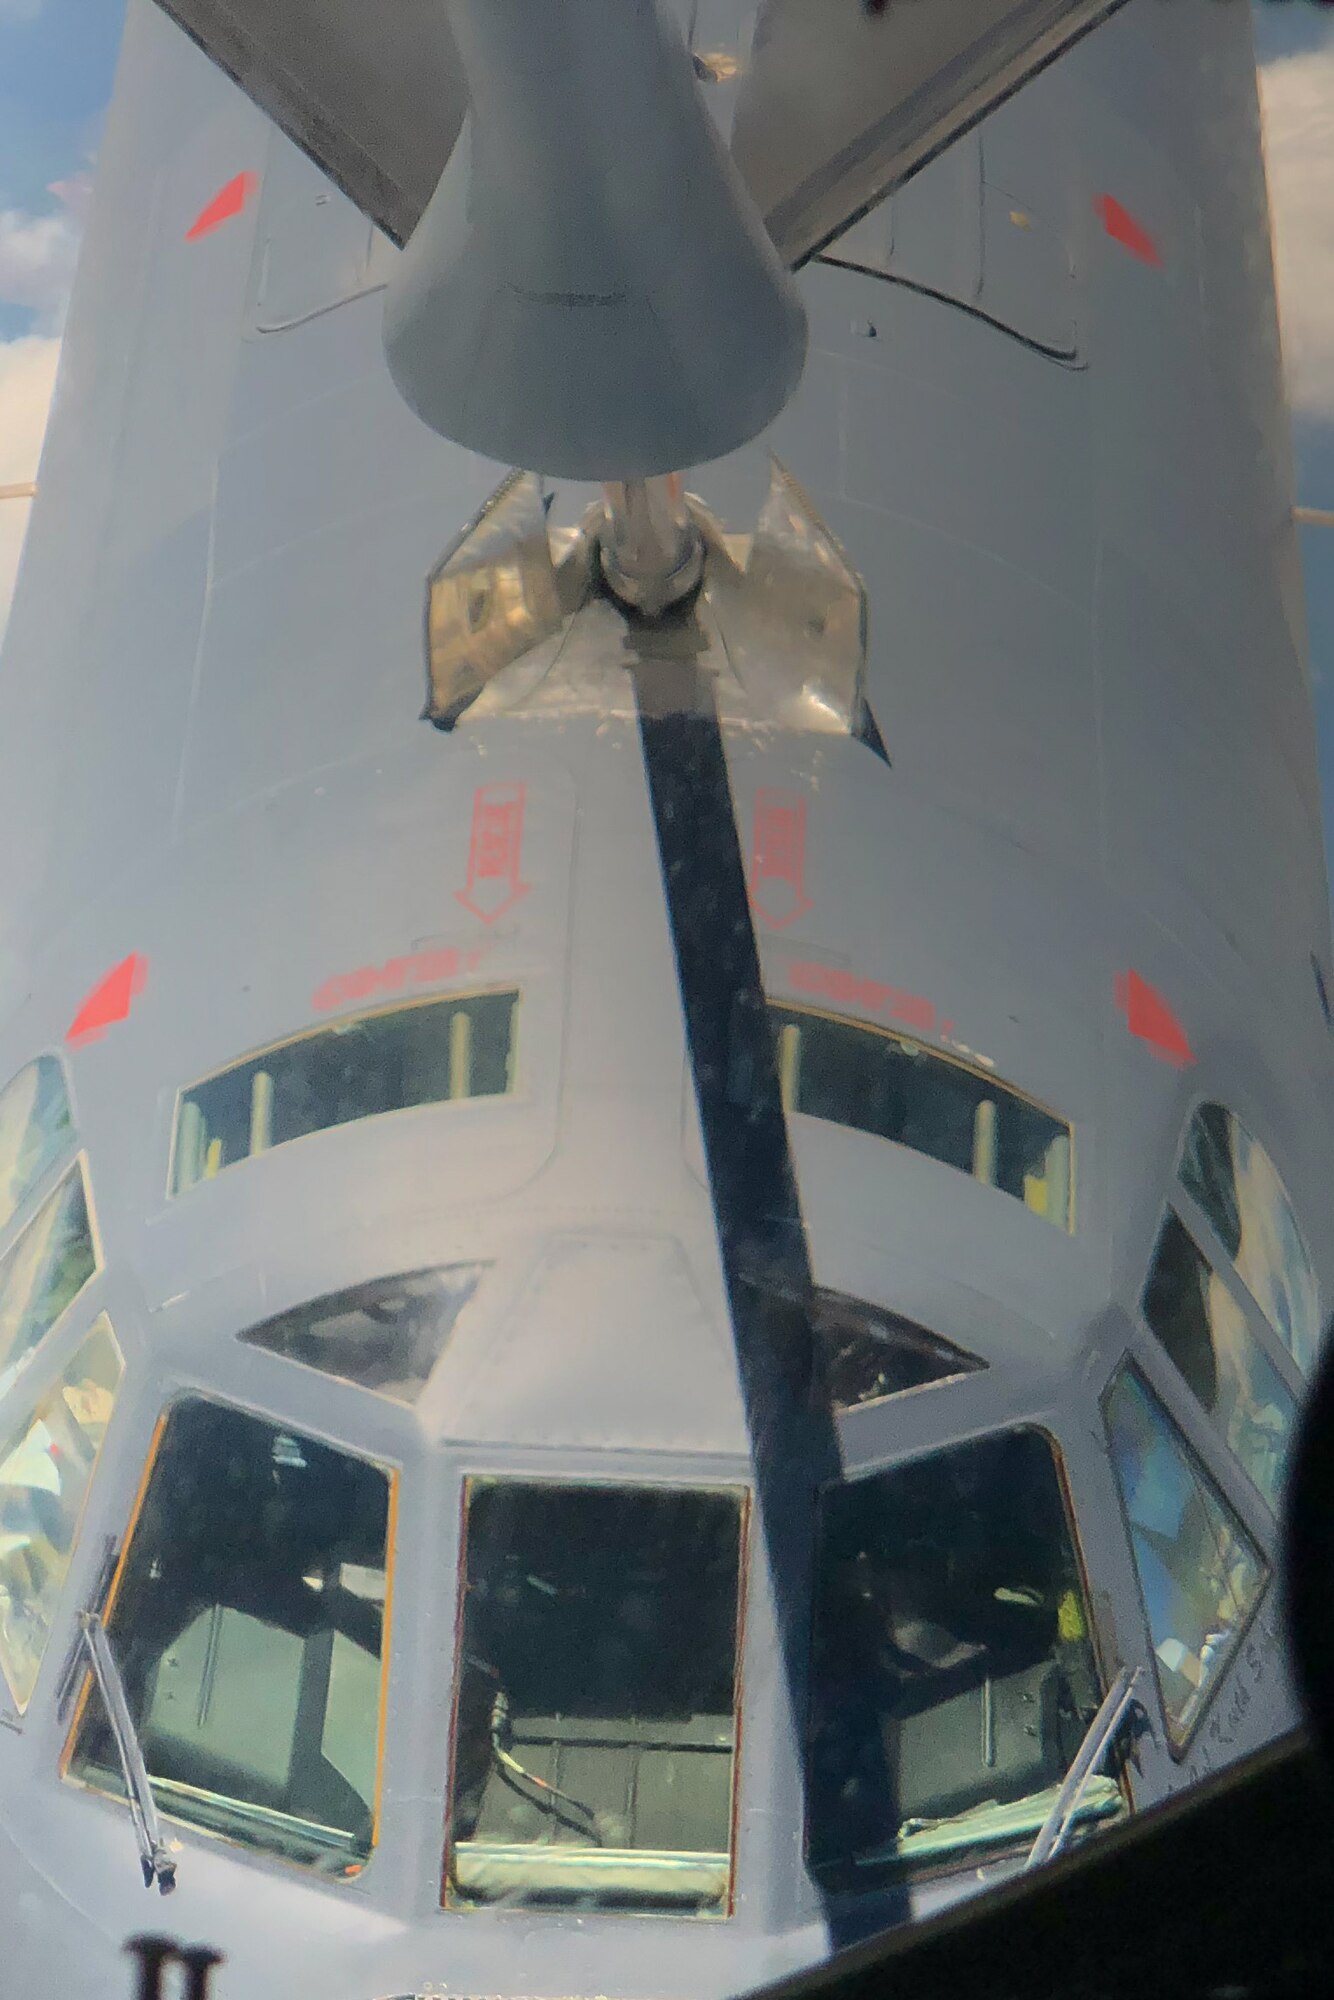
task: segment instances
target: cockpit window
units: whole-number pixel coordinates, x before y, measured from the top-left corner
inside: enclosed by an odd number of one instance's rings
[[[730,1909],[740,1576],[746,1505],[742,1492],[573,1486],[474,1479],[466,1489],[466,1540],[451,1812],[442,1898],[448,1906],[504,1905],[723,1915]]]
[[[27,1197],[72,1143],[73,1130],[61,1063],[52,1055],[43,1055],[22,1069],[0,1092],[0,1231],[5,1230]]]
[[[1035,1839],[1100,1701],[1086,1601],[1052,1444],[1044,1434],[1027,1429],[960,1445],[824,1493],[818,1535],[808,1839],[811,1870],[836,1891],[870,1887],[904,1865],[972,1868],[984,1853]],[[1080,1800],[1080,1825],[1119,1813],[1123,1798],[1113,1778],[1096,1776]]]
[[[982,1360],[898,1314],[828,1291],[816,1291],[812,1315],[825,1390],[835,1410],[844,1411],[933,1383],[951,1380],[986,1367]]]
[[[1116,1378],[1105,1404],[1106,1421],[1148,1623],[1170,1739],[1175,1748],[1184,1749],[1214,1682],[1229,1659],[1263,1587],[1267,1571],[1259,1550],[1164,1410],[1135,1371],[1127,1366]]]
[[[159,1811],[206,1831],[334,1875],[359,1873],[374,1847],[388,1610],[393,1478],[385,1469],[249,1414],[193,1398],[175,1405],[165,1419],[106,1624]],[[98,1789],[124,1796],[121,1765],[95,1689],[89,1691],[76,1731],[68,1774]]]
[[[1143,1316],[1201,1404],[1219,1424],[1233,1453],[1272,1509],[1278,1507],[1287,1455],[1296,1422],[1296,1401],[1249,1327],[1244,1311],[1205,1259],[1175,1214],[1169,1211],[1163,1222],[1143,1296]]]
[[[96,1271],[98,1259],[90,1220],[82,1163],[77,1161],[45,1203],[39,1208],[0,1262],[0,1396],[5,1393],[30,1355]]]
[[[375,1280],[315,1300],[255,1326],[240,1336],[248,1344],[401,1402],[412,1403],[427,1380],[462,1311],[475,1292],[485,1266],[462,1264]]]
[[[889,1139],[1005,1192],[1065,1230],[1073,1226],[1071,1130],[1065,1123],[986,1072],[973,1069],[908,1036],[805,1008],[770,1004],[784,1108]],[[750,1083],[739,1073],[733,1077],[733,1094],[744,1097]]]
[[[1266,1151],[1224,1106],[1212,1103],[1196,1107],[1185,1136],[1179,1168],[1180,1181],[1196,1202],[1237,1267],[1239,1275],[1304,1374],[1310,1375],[1320,1338],[1318,1290],[1312,1262],[1285,1186]]]
[[[56,1383],[23,1426],[0,1445],[0,1663],[20,1711],[32,1696],[76,1540],[84,1501],[115,1400],[123,1364],[109,1321],[102,1315],[78,1347]]]
[[[351,1017],[303,1034],[230,1066],[181,1093],[177,1108],[170,1190],[177,1195],[233,1164],[315,1132],[391,1111],[509,1093],[513,1088],[519,993],[510,991],[454,996]]]

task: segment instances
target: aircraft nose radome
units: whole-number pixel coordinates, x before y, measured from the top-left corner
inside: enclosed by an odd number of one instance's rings
[[[719,457],[755,437],[782,409],[802,375],[806,336],[804,310],[703,104],[685,51],[666,35],[653,0],[577,0],[567,7],[535,9],[519,0],[458,0],[452,17],[472,96],[468,122],[388,291],[384,337],[390,372],[410,407],[437,432],[494,459],[550,474],[589,479],[643,478]]]

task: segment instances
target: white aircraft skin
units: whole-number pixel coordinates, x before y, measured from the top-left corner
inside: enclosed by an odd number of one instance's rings
[[[218,2000],[382,2000],[405,1995],[702,2000],[746,1990],[1022,1868],[1036,1829],[917,1854],[926,1809],[903,1807],[894,1865],[820,1864],[822,1797],[806,1774],[816,1494],[1009,1434],[1042,1435],[1073,1550],[1060,1643],[1085,1648],[1092,1688],[1042,1785],[1055,1789],[1099,1700],[1129,1672],[1136,1699],[1105,1814],[1140,1811],[1295,1724],[1275,1587],[1276,1523],[1253,1438],[1302,1391],[1302,1328],[1334,1298],[1328,900],[1248,13],[1207,0],[1132,0],[796,274],[809,342],[800,389],[754,442],[682,474],[707,533],[705,596],[676,618],[633,620],[596,587],[454,713],[421,719],[427,584],[513,468],[435,436],[394,390],[381,339],[394,247],[149,0],[133,0],[0,676],[0,1089],[44,1054],[62,1065],[70,1130],[30,1173],[0,1128],[17,1204],[0,1231],[0,1990],[30,2000],[101,2000],[125,1988],[124,1938],[154,1928],[219,1948]],[[505,1483],[724,1495],[740,1605],[722,1854],[580,1827],[578,1784],[555,1776],[501,1856],[463,1819],[477,1604],[506,1602],[464,1545],[464,1515]],[[162,1746],[233,1728],[233,1762],[275,1727],[263,1648],[296,1628],[208,1591],[209,1562],[244,1567],[207,1452],[196,1465],[209,1531],[192,1522],[172,1427],[201,1402],[271,1439],[275,1494],[329,1446],[388,1502],[378,1559],[369,1529],[291,1580],[376,1626],[336,1658],[383,1659],[361,1768],[325,1717],[318,1754],[365,1808],[366,1844],[315,1867],[292,1807],[213,1822]],[[329,1025],[440,1001],[456,1063],[511,993],[505,1075],[277,1142],[252,1091],[248,1140],[213,1150],[194,1086],[267,1049]],[[790,1040],[769,1038],[759,988],[787,1027],[859,1022],[919,1066],[1072,1138],[1009,1192],[977,1146],[961,1168],[930,1141],[804,1110]],[[1235,1602],[1194,1656],[1157,1624],[1144,1522],[1130,1519],[1109,1429],[1132,1381],[1210,1484]],[[237,1336],[330,1293],[442,1268],[465,1303],[405,1388]],[[1223,1105],[1282,1177],[1316,1291],[1278,1282],[1279,1239],[1231,1250],[1177,1171],[1193,1116]],[[948,1378],[843,1408],[803,1393],[811,1288],[963,1350]],[[757,622],[754,573],[728,610],[722,554],[755,533],[771,484],[816,546],[829,602],[802,632]],[[151,1770],[175,1894],[146,1895],[123,1784],[79,1647],[82,1612],[106,1624]],[[1141,1307],[1169,1206],[1207,1261],[1215,1348],[1190,1380]],[[164,1573],[134,1551],[178,1531],[215,1636],[194,1680],[185,1614],[145,1681],[129,1625]],[[38,1324],[33,1231],[76,1158],[88,1193],[88,1267]],[[55,1423],[72,1418],[96,1465],[35,1570],[40,1506],[66,1491]],[[550,1568],[518,1579],[584,1633],[555,1494]],[[597,485],[548,478],[554,555],[601,502]],[[532,1887],[583,1841],[611,1891]],[[698,16],[696,53],[737,46],[743,8],[721,3]],[[493,1788],[524,1739],[506,1736],[486,1662]],[[721,1884],[687,1908],[660,1884],[709,1860]],[[865,672],[842,722],[836,696],[863,604]],[[87,1343],[104,1316],[122,1366],[95,1381]],[[683,1616],[661,1650],[687,1663],[705,1644]],[[258,1652],[228,1655],[216,1634],[242,1616]],[[172,1673],[195,1720],[168,1727]],[[215,1674],[233,1721],[208,1720]]]

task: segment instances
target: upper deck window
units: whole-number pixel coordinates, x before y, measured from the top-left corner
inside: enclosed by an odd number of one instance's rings
[[[472,1098],[503,1095],[513,1090],[518,991],[451,996],[355,1016],[308,1032],[240,1061],[184,1091],[178,1100],[171,1186],[176,1195],[238,1161],[315,1132],[392,1111]]]
[[[5,1392],[28,1357],[93,1275],[98,1263],[81,1162],[76,1162],[44,1204],[40,1207],[0,1261],[0,1396]]]
[[[445,1903],[724,1914],[730,1908],[740,1566],[746,1507],[742,1492],[572,1486],[474,1479],[468,1485],[451,1815],[444,1884]]]
[[[1272,1508],[1278,1505],[1287,1453],[1296,1421],[1295,1399],[1247,1324],[1245,1313],[1209,1265],[1175,1214],[1169,1210],[1161,1229],[1143,1296],[1143,1316],[1204,1408],[1217,1420],[1239,1462]]]
[[[906,1863],[973,1868],[984,1851],[1033,1841],[1100,1702],[1086,1602],[1053,1448],[1045,1434],[1026,1429],[958,1446],[826,1492],[820,1508],[809,1782],[811,1868],[830,1888],[866,1887]],[[1085,1793],[1079,1817],[1086,1823],[1122,1809],[1116,1782],[1099,1776]]]
[[[0,1662],[19,1708],[25,1708],[34,1688],[73,1551],[85,1496],[111,1413],[122,1372],[122,1358],[106,1316],[98,1320],[25,1426],[0,1447],[0,1512],[5,1532],[0,1538]]]
[[[22,1069],[0,1092],[0,1232],[6,1228],[25,1200],[72,1142],[73,1130],[61,1063],[52,1055],[43,1055]]]
[[[1106,1421],[1147,1618],[1170,1740],[1176,1749],[1183,1749],[1202,1711],[1212,1684],[1228,1661],[1264,1585],[1267,1570],[1258,1548],[1166,1413],[1137,1374],[1127,1366],[1116,1378],[1105,1404]]]
[[[385,1469],[254,1416],[198,1399],[177,1403],[165,1419],[106,1622],[158,1807],[180,1821],[328,1873],[357,1873],[374,1847],[386,1642],[392,1479]],[[120,1762],[94,1687],[76,1728],[69,1773],[96,1788],[124,1796]]]
[[[470,1263],[373,1280],[315,1300],[255,1326],[240,1336],[248,1344],[401,1402],[413,1402],[432,1371],[461,1311],[476,1291],[484,1266]]]
[[[1311,1372],[1320,1338],[1318,1290],[1313,1266],[1286,1189],[1266,1151],[1224,1106],[1213,1103],[1197,1106],[1185,1136],[1179,1170],[1180,1181],[1199,1206],[1235,1264],[1241,1278],[1304,1374]]]
[[[965,1173],[1016,1198],[1063,1229],[1073,1227],[1071,1127],[984,1071],[972,1069],[912,1037],[786,1003],[770,1006],[784,1108],[886,1138]],[[736,1077],[733,1088],[744,1091],[746,1080]]]

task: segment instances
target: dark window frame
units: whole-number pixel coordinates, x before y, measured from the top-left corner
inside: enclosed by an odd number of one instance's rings
[[[912,1467],[934,1457],[969,1446],[1026,1433],[1040,1438],[1049,1450],[1078,1583],[1099,1699],[1104,1699],[1119,1664],[1109,1653],[1084,1543],[1065,1449],[1056,1433],[1038,1418],[1019,1418],[995,1426],[975,1428],[958,1437],[933,1440],[922,1448],[856,1467],[845,1479],[829,1481],[819,1492],[818,1501],[822,1508],[826,1493]],[[865,1883],[863,1894],[867,1896],[963,1873],[1022,1855],[1031,1850],[1033,1835],[1026,1834],[981,1849],[962,1847],[956,1855],[906,1857]],[[803,1866],[810,1871],[810,1789],[808,1781],[803,1786],[804,1797],[801,1842]],[[1125,1759],[1114,1771],[1127,1815],[1135,1808]],[[802,1749],[803,1772],[810,1753],[810,1736],[805,1734]],[[816,1637],[814,1600],[810,1633],[813,1657]],[[852,1892],[835,1891],[836,1900],[844,1901]],[[819,1533],[817,1512],[816,1550],[818,1559]]]
[[[723,1477],[683,1483],[660,1469],[651,1477],[636,1477],[628,1462],[621,1476],[597,1476],[587,1470],[559,1477],[519,1466],[462,1468],[459,1475],[455,1575],[455,1612],[443,1812],[439,1848],[441,1861],[436,1904],[439,1912],[466,1917],[479,1912],[498,1919],[569,1919],[569,1907],[500,1902],[471,1904],[451,1900],[450,1867],[455,1844],[454,1827],[468,1571],[468,1521],[470,1490],[474,1483],[548,1487],[553,1490],[718,1495],[738,1501],[738,1565],[734,1655],[733,1728],[728,1832],[729,1856],[727,1893],[722,1907],[716,1910],[605,1908],[591,1912],[597,1919],[726,1922],[736,1915],[744,1734],[744,1713],[752,1532],[757,1510],[755,1488],[743,1479]]]
[[[385,1537],[385,1594],[382,1614],[376,1737],[376,1772],[367,1858],[349,1871],[324,1871],[272,1849],[260,1847],[175,1814],[169,1802],[154,1794],[162,1819],[207,1843],[217,1841],[252,1864],[292,1872],[303,1882],[335,1886],[361,1881],[374,1865],[380,1852],[387,1741],[390,1729],[389,1691],[394,1665],[394,1606],[403,1475],[403,1462],[376,1455],[295,1420],[291,1431],[385,1475],[387,1490]],[[104,1633],[108,1630],[130,1559],[161,1448],[173,1413],[186,1404],[202,1404],[283,1430],[289,1422],[282,1414],[235,1400],[211,1388],[187,1383],[176,1390],[158,1409],[124,1529],[106,1556],[109,1573],[97,1611]],[[80,1653],[76,1664],[77,1694],[57,1765],[60,1781],[129,1809],[124,1793],[109,1790],[71,1769],[96,1681]],[[68,1691],[61,1701],[62,1717],[71,1695]]]

